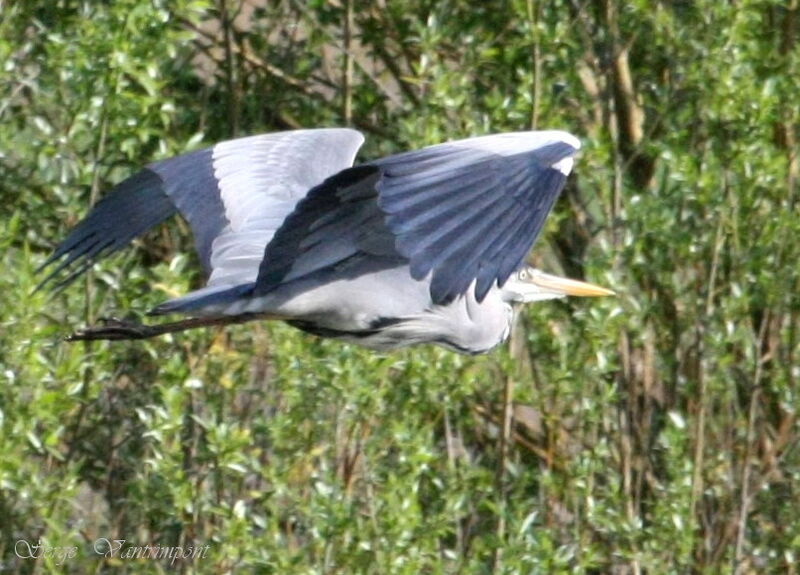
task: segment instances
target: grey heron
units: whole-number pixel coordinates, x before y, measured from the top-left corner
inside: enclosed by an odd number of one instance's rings
[[[178,213],[189,223],[199,258],[208,276],[205,287],[158,305],[150,314],[183,314],[188,319],[152,325],[110,319],[71,335],[72,340],[139,339],[201,326],[233,324],[258,319],[282,320],[304,331],[380,350],[430,342],[468,355],[486,352],[508,338],[515,305],[565,296],[596,296],[614,293],[601,287],[548,274],[525,265],[525,260],[567,178],[581,142],[563,131],[514,132],[453,141],[352,166],[364,136],[352,129],[313,129],[259,135],[218,143],[212,147],[151,164],[114,187],[61,242],[43,266],[55,266],[44,282],[68,283],[99,258],[119,250],[148,229]]]

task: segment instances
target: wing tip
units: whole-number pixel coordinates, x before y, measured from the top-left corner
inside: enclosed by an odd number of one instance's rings
[[[556,140],[564,143],[574,148],[576,152],[580,150],[582,146],[581,141],[577,137],[570,133],[566,131],[562,130],[551,130],[547,132]]]

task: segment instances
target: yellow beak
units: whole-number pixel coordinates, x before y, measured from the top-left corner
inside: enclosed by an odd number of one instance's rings
[[[586,297],[594,297],[615,295],[614,291],[592,284],[571,279],[556,276],[539,272],[530,277],[529,282],[548,291],[559,292],[569,296]]]

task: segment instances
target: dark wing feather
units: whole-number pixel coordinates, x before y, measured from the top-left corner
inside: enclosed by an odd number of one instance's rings
[[[398,251],[410,260],[412,277],[420,280],[432,272],[431,295],[436,303],[446,303],[467,290],[476,279],[476,297],[480,302],[495,283],[501,286],[522,263],[542,228],[547,215],[567,179],[563,172],[551,166],[577,152],[577,147],[561,141],[554,141],[542,146],[515,153],[507,148],[501,153],[493,153],[490,148],[472,149],[466,141],[460,146],[447,144],[374,162],[384,173],[378,185],[379,206],[386,215],[388,228],[395,234]],[[436,199],[435,213],[417,209],[432,197]]]
[[[358,254],[363,248],[360,238],[368,229],[379,235],[379,228],[383,227],[383,215],[377,207],[375,185],[380,178],[380,169],[367,165],[343,170],[312,189],[296,206],[267,246],[256,283],[255,295],[266,293],[284,282],[300,278],[314,272],[334,266]]]
[[[353,257],[381,256],[395,263],[409,262],[412,278],[420,280],[431,274],[431,300],[441,305],[466,292],[474,281],[477,299],[481,302],[493,285],[502,285],[524,260],[566,180],[565,172],[553,166],[575,154],[578,144],[565,143],[563,133],[541,133],[501,135],[430,147],[419,151],[397,155],[343,171],[316,186],[295,207],[266,248],[256,284],[256,294],[265,293],[284,283],[333,267]]]
[[[85,262],[89,262],[102,254],[115,251],[126,245],[135,236],[173,214],[175,209],[160,189],[161,182],[158,175],[149,170],[144,170],[126,180],[96,205],[88,217],[81,222],[61,243],[47,260],[42,267],[64,258],[42,283],[46,283],[73,264],[78,266],[58,284],[66,284],[85,269]],[[134,198],[143,198],[143,203],[136,202]]]
[[[226,223],[211,165],[211,148],[186,154],[172,159],[154,163],[123,181],[95,205],[85,219],[81,221],[57,247],[42,267],[61,261],[41,284],[44,285],[66,269],[70,272],[56,285],[60,287],[72,281],[90,266],[93,261],[120,250],[136,237],[180,211],[190,223],[194,232],[197,251],[204,266],[208,269],[212,241]]]
[[[213,147],[152,164],[148,167],[161,177],[164,192],[191,227],[197,252],[206,273],[211,273],[211,257],[213,241],[228,224],[214,171],[213,160]]]

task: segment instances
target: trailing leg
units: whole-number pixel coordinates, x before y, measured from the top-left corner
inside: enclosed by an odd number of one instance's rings
[[[133,340],[146,339],[169,333],[173,333],[196,328],[244,323],[264,317],[257,314],[244,314],[236,316],[225,316],[205,318],[191,318],[179,321],[154,325],[143,324],[135,321],[122,320],[115,318],[100,318],[100,325],[85,328],[66,337],[67,341],[121,340]]]

